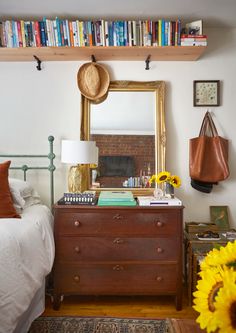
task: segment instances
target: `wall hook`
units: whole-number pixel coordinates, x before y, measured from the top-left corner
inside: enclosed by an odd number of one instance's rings
[[[148,56],[145,61],[146,65],[145,70],[149,70],[151,68],[149,66],[151,55],[148,55]]]
[[[95,56],[93,55],[91,55],[91,60],[92,62],[96,62]]]
[[[37,56],[33,55],[35,59],[37,62],[37,66],[36,67],[38,71],[39,69],[39,72],[42,68],[41,67],[41,62],[42,62]]]

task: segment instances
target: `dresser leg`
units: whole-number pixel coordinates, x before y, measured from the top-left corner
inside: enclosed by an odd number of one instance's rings
[[[181,294],[177,294],[175,298],[175,302],[176,310],[178,311],[182,310],[182,292]]]
[[[52,298],[53,305],[53,309],[55,310],[59,310],[61,305],[61,303],[63,300],[63,295],[58,294],[54,294]]]

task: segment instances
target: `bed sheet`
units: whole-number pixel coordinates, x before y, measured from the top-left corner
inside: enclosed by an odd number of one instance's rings
[[[46,275],[51,271],[55,253],[53,233],[53,217],[49,209],[43,205],[35,205],[25,209],[22,213],[22,219],[0,219],[0,333],[12,333],[17,325],[18,321],[22,315],[28,308],[36,292],[43,284]]]

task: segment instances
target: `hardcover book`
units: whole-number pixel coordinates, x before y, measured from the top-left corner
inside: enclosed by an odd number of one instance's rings
[[[98,202],[98,206],[136,206],[136,200],[135,200],[131,191],[124,191],[120,190],[122,191],[102,191],[99,196]]]
[[[99,200],[106,201],[124,201],[129,202],[134,200],[133,193],[130,191],[116,190],[114,191],[102,191],[99,196]]]

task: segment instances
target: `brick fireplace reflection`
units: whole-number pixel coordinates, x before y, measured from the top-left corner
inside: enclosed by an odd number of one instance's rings
[[[138,177],[142,174],[143,175],[152,175],[155,171],[155,135],[109,135],[93,134],[91,136],[91,140],[96,141],[96,144],[99,149],[99,156],[107,157],[111,156],[122,157],[130,157],[128,163],[133,159],[133,168],[134,172],[133,177]],[[99,182],[101,187],[105,187],[109,188],[114,187],[122,187],[123,182],[129,177],[127,173],[122,174],[109,176],[104,175],[104,171],[100,176],[99,173],[99,165],[98,167],[98,176],[96,181]],[[115,160],[114,158],[112,164]]]

